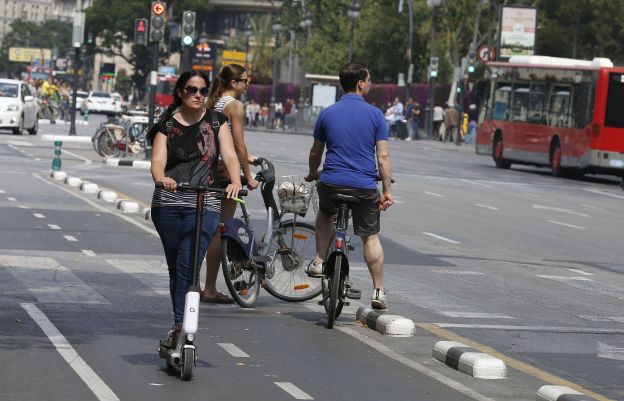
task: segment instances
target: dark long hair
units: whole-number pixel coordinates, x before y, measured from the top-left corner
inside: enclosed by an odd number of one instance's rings
[[[159,123],[170,119],[176,109],[182,105],[182,99],[178,92],[184,90],[189,79],[197,76],[201,78],[205,81],[207,88],[210,84],[210,80],[207,74],[202,71],[194,70],[186,71],[181,74],[176,82],[173,95],[174,99],[172,103],[159,117]],[[155,124],[147,135],[147,140],[152,143],[161,124]]]
[[[247,70],[242,66],[238,64],[228,64],[223,67],[215,78],[211,88],[208,100],[208,108],[213,109],[218,99],[227,88],[230,81],[232,80],[239,79]]]

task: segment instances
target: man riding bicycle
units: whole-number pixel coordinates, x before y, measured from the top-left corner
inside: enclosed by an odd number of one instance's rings
[[[354,233],[362,238],[364,250],[364,257],[373,281],[374,288],[370,305],[377,309],[387,309],[387,303],[383,280],[384,253],[378,234],[380,230],[380,211],[389,208],[393,203],[391,188],[391,165],[388,146],[388,131],[384,116],[381,110],[367,103],[363,97],[370,91],[371,77],[366,65],[359,63],[347,63],[342,68],[339,75],[341,85],[345,93],[339,101],[321,112],[317,120],[314,132],[314,140],[309,157],[309,172],[305,179],[309,181],[319,178],[318,189],[320,209],[316,219],[316,256],[306,270],[309,276],[323,277],[323,262],[329,243],[333,226],[333,217],[336,213],[336,207],[330,199],[331,193],[341,193],[351,195],[361,199],[359,204],[349,206],[352,210]],[[382,192],[380,196],[377,186],[377,166],[382,180]],[[322,172],[318,171],[325,147],[327,152]]]

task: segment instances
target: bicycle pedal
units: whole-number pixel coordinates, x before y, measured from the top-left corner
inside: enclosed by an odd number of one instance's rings
[[[347,298],[356,300],[361,299],[361,291],[359,290],[353,290],[349,289],[348,291],[347,289],[346,296]]]
[[[342,304],[344,306],[350,306],[350,302],[346,301],[343,301]]]
[[[319,300],[317,303],[317,304],[322,306],[323,304],[324,306],[324,301],[323,300]]]

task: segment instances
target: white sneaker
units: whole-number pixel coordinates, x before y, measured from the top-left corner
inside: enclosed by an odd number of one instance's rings
[[[374,309],[386,309],[387,307],[387,300],[385,292],[385,290],[376,288],[373,291],[371,299],[371,307]]]
[[[324,276],[323,271],[323,264],[322,262],[318,262],[318,263],[314,260],[312,260],[305,270],[305,271],[309,277],[322,277]]]

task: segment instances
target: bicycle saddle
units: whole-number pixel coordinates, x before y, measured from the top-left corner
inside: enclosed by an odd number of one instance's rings
[[[343,194],[337,193],[333,193],[330,195],[330,199],[335,202],[341,203],[360,204],[360,199],[354,196]]]

